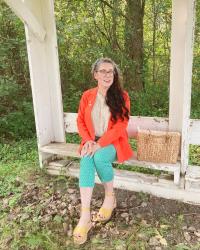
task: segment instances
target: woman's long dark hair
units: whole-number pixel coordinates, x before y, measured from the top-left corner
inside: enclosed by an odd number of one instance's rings
[[[120,71],[118,67],[115,63],[114,61],[109,58],[99,58],[92,66],[92,74],[94,77],[94,73],[96,70],[97,72],[100,65],[100,64],[105,63],[109,63],[113,65],[114,71],[114,76],[112,85],[110,87],[107,92],[106,97],[106,103],[108,106],[110,110],[112,116],[111,117],[112,121],[116,122],[119,118],[122,120],[126,119],[129,120],[129,111],[125,105],[125,102],[123,94],[123,90],[121,86],[121,78]]]

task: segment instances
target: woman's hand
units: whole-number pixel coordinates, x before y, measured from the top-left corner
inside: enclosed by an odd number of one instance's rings
[[[97,143],[94,141],[87,141],[84,145],[81,152],[81,157],[88,156],[89,154],[91,159],[92,157],[97,150],[101,148],[101,146]]]
[[[97,143],[92,146],[92,151],[90,155],[90,158],[92,158],[96,151],[102,147]]]
[[[89,140],[91,141],[87,141],[84,145],[81,151],[81,157],[87,156],[87,155],[91,154],[93,145],[97,144],[96,143],[95,141]]]

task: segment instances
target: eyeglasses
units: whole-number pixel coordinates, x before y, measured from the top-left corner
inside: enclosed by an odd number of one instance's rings
[[[98,72],[103,76],[109,75],[107,76],[113,76],[114,75],[114,71],[113,70],[107,71],[103,69],[98,71],[96,72]]]

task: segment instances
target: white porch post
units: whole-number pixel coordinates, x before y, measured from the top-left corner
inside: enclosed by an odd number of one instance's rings
[[[193,51],[195,19],[195,0],[173,0],[172,9],[172,26],[171,49],[171,54],[170,77],[170,95],[169,118],[169,129],[172,130],[180,131],[182,135],[181,150],[181,172],[184,174],[188,165],[189,145],[189,138],[188,136],[190,119],[191,95],[192,69],[193,55]]]
[[[44,29],[40,24],[35,16],[25,4],[20,0],[16,1],[17,0],[4,0],[18,17],[26,24],[31,31],[40,41],[44,41],[46,33]]]
[[[58,55],[57,45],[56,28],[54,14],[54,0],[25,0],[24,2],[26,5],[35,16],[46,31],[46,34],[44,42],[39,41],[26,24],[25,25],[27,45],[31,83],[34,109],[38,143],[38,148],[51,142],[65,142],[65,136],[64,123],[62,99],[60,79]],[[49,158],[51,155],[39,151],[40,166],[42,167],[45,159]]]

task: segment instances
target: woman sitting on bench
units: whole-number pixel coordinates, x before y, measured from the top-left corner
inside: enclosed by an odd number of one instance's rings
[[[90,210],[90,206],[92,194],[95,183],[95,169],[105,189],[105,198],[103,204],[98,213],[94,221],[104,222],[108,221],[111,217],[113,210],[116,206],[116,198],[113,189],[113,182],[114,176],[112,164],[115,161],[122,162],[129,159],[134,154],[128,142],[128,135],[126,129],[128,124],[130,108],[130,100],[127,92],[122,89],[120,82],[120,76],[118,67],[110,58],[100,58],[92,65],[92,74],[97,83],[97,87],[88,90],[83,93],[80,103],[78,113],[77,123],[79,134],[82,139],[79,151],[81,157],[79,183],[81,199],[81,217],[78,224],[73,232],[74,242],[78,244],[83,244],[87,239],[87,235],[92,226]]]

